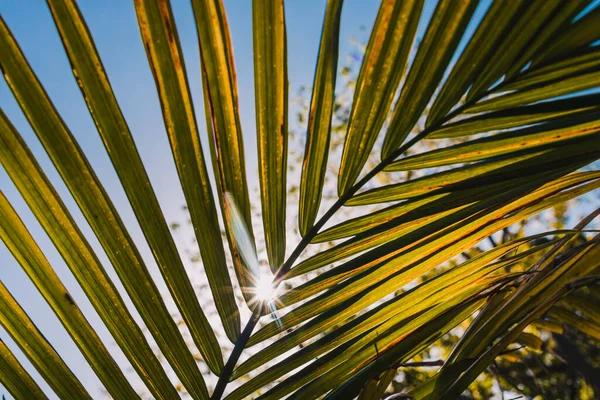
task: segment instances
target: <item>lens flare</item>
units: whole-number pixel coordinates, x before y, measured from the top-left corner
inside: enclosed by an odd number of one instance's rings
[[[257,282],[255,287],[256,295],[257,299],[263,301],[269,301],[275,299],[275,290],[272,284],[273,279],[266,274],[261,274]]]
[[[277,289],[273,284],[274,276],[268,268],[261,268],[251,234],[248,229],[231,193],[225,192],[224,199],[226,210],[226,220],[227,226],[233,236],[240,255],[251,273],[252,287],[244,289],[253,294],[254,298],[250,307],[260,303],[268,308],[271,316],[280,328],[281,326],[281,321],[277,315]]]

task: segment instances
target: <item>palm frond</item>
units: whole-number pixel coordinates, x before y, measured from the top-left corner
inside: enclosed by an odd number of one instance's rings
[[[202,88],[190,86],[174,12],[168,0],[134,0],[135,14],[160,103],[165,128],[216,312],[206,313],[181,256],[91,34],[75,0],[47,2],[79,88],[146,242],[137,244],[111,198],[2,17],[0,21],[0,68],[8,87],[96,237],[87,238],[8,115],[0,109],[0,163],[65,262],[104,325],[153,398],[172,399],[186,393],[194,399],[380,399],[408,361],[419,361],[460,325],[463,329],[433,375],[403,388],[415,399],[458,398],[495,360],[520,358],[512,349],[519,344],[531,353],[544,351],[551,336],[573,330],[589,340],[600,340],[598,289],[600,269],[600,240],[593,228],[600,211],[591,212],[572,228],[525,229],[522,222],[600,189],[600,108],[599,6],[593,1],[444,1],[437,2],[429,19],[425,0],[382,0],[364,53],[346,120],[332,129],[340,104],[336,93],[343,0],[326,1],[303,152],[297,208],[290,185],[290,147],[287,26],[283,0],[252,3],[252,35],[258,178],[263,233],[255,235],[247,174],[232,40],[224,5],[221,0],[191,0],[198,38]],[[110,396],[119,400],[136,397],[139,392],[73,298],[8,198],[0,191],[0,237],[64,327]],[[90,394],[6,287],[0,282],[0,323],[52,390],[61,398],[91,398]],[[17,398],[47,398],[6,343],[0,340],[0,383]],[[206,164],[192,93],[202,90],[212,168]],[[97,239],[131,302],[123,298],[91,244]],[[273,273],[269,296],[260,296],[263,257]],[[137,247],[148,245],[161,274],[154,277]],[[291,252],[286,251],[293,239],[286,222],[297,211],[298,242]],[[232,350],[218,341],[222,331],[234,346]],[[331,201],[325,194],[331,182],[338,196]],[[171,315],[168,299],[172,299],[181,321]],[[173,386],[170,368],[182,385]],[[160,293],[161,276],[169,293]],[[251,314],[242,329],[241,314]],[[338,174],[332,182],[327,169]]]
[[[140,29],[154,77],[161,102],[166,129],[193,225],[196,239],[199,245],[216,307],[229,339],[234,342],[240,334],[240,319],[234,296],[232,283],[227,270],[221,267],[227,262],[221,237],[213,233],[220,230],[215,204],[201,145],[184,62],[174,19],[168,3],[159,4],[153,1],[140,1],[135,3]],[[222,368],[221,354],[215,354],[213,358],[218,368]]]

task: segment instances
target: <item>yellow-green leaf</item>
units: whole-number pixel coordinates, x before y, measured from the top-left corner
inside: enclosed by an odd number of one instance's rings
[[[501,78],[514,63],[516,59],[523,50],[527,48],[531,39],[535,38],[538,33],[556,11],[563,2],[562,0],[530,0],[526,2],[527,8],[521,11],[517,20],[510,27],[510,29],[502,39],[501,43],[487,59],[485,64],[482,70],[473,83],[467,95],[467,102],[481,95],[491,86]]]
[[[401,320],[441,303],[451,300],[454,296],[461,295],[475,287],[486,287],[480,279],[488,274],[517,261],[524,256],[537,252],[540,247],[494,263],[490,262],[533,238],[525,238],[507,244],[478,256],[454,268],[450,269],[433,279],[429,280],[373,309],[356,319],[349,321],[340,328],[315,342],[310,344],[259,376],[236,392],[248,394],[252,391],[291,370],[371,329],[390,319]],[[291,349],[319,332],[336,326],[355,311],[352,305],[355,301],[352,299],[320,316],[254,355],[241,365],[233,374],[234,378],[242,375],[277,356]]]
[[[565,249],[567,244],[575,238],[576,234],[571,234],[559,241],[549,253],[539,261],[535,269],[537,273],[530,275],[529,279],[523,281],[515,292],[496,309],[489,313],[483,321],[474,329],[470,330],[468,335],[463,336],[459,344],[448,359],[449,363],[466,358],[471,358],[481,353],[496,337],[500,333],[504,332],[513,323],[529,312],[542,304],[555,292],[561,290],[566,283],[590,272],[596,266],[600,264],[600,246],[588,246],[582,249],[565,261],[556,266],[552,261],[556,256],[556,252],[561,249]],[[600,209],[578,224],[575,228],[581,229],[590,222],[600,211]]]
[[[305,236],[314,224],[320,205],[329,150],[331,119],[333,111],[338,59],[340,22],[343,0],[328,0],[325,14],[310,106],[307,131],[306,144],[300,184],[299,209],[299,228],[301,235]]]
[[[0,190],[0,237],[9,250],[35,285],[57,316],[80,350],[87,361],[111,396],[116,399],[129,399],[137,395],[127,379],[77,305],[54,271],[39,247],[2,192]]]
[[[0,340],[0,383],[17,399],[47,400],[47,398],[33,379],[21,365],[1,338]]]
[[[593,94],[591,95],[586,95],[525,106],[512,108],[484,114],[447,124],[428,135],[427,139],[451,138],[472,135],[494,131],[516,128],[526,125],[537,123],[544,123],[559,118],[596,110],[600,107],[600,95]],[[386,169],[391,170],[392,166]]]
[[[253,242],[251,212],[246,177],[243,140],[238,110],[239,109],[236,78],[231,41],[226,14],[222,2],[217,0],[192,0],[193,9],[199,40],[205,110],[209,135],[213,168],[215,174],[223,220],[231,220],[224,202],[225,193],[230,193],[239,207]],[[227,236],[237,277],[244,297],[247,303],[252,304],[255,296],[253,289],[258,279],[256,272],[244,263],[230,229],[226,229]]]
[[[450,301],[428,311],[407,322],[400,321],[380,333],[379,329],[372,331],[354,346],[359,350],[350,355],[349,359],[339,364],[334,368],[314,380],[290,397],[292,399],[315,398],[335,388],[328,398],[353,398],[357,393],[357,389],[363,386],[364,374],[379,374],[386,367],[396,362],[402,362],[421,351],[469,316],[482,305],[482,299],[470,298],[462,302]],[[347,375],[358,379],[358,383],[352,379]],[[285,380],[280,386],[285,387]],[[265,400],[272,397],[265,396]]]
[[[481,101],[465,110],[465,113],[476,113],[496,111],[501,109],[525,105],[555,98],[560,96],[572,94],[582,91],[600,86],[600,72],[596,71],[590,72],[556,81],[553,81],[545,85],[538,86],[520,91],[511,92]]]
[[[454,145],[403,158],[390,165],[390,170],[405,170],[427,168],[483,160],[504,155],[508,156],[520,152],[532,152],[539,149],[543,146],[558,148],[567,144],[574,144],[575,140],[589,139],[595,152],[599,147],[592,144],[599,136],[600,128],[599,111],[588,113],[541,125],[503,133]]]
[[[378,380],[376,379],[370,379],[361,391],[357,399],[358,400],[369,400],[374,398],[377,388],[378,384]]]
[[[582,11],[589,4],[589,0],[573,0],[560,3],[559,8],[543,26],[531,41],[523,50],[516,61],[513,62],[506,75],[506,79],[509,80],[519,73],[527,63],[537,56],[541,52],[552,46],[551,42],[556,38],[563,34],[563,30],[569,26],[574,17]]]
[[[377,386],[377,388],[370,400],[379,400],[383,397],[385,392],[387,388],[391,383],[394,379],[397,373],[397,368],[391,368],[383,373],[380,377]]]
[[[449,259],[495,232],[555,204],[580,195],[600,186],[597,173],[584,173],[576,174],[552,181],[559,172],[547,173],[528,184],[520,185],[499,195],[492,196],[486,204],[479,205],[478,209],[485,210],[457,223],[452,224],[425,238],[417,237],[418,242],[406,245],[407,239],[402,237],[368,252],[326,273],[336,284],[340,277],[347,280],[331,288],[323,294],[303,304],[257,331],[249,340],[249,344],[255,344],[283,330],[288,329],[310,318],[341,304],[350,298],[360,293],[362,297],[352,303],[353,310],[359,310],[395,291],[432,268]],[[282,307],[302,299],[302,291],[292,290],[278,297]],[[532,192],[546,179],[552,182]],[[564,193],[557,192],[588,182]],[[446,235],[451,233],[453,238],[452,243],[448,243]],[[317,282],[323,277],[316,277]],[[490,217],[494,222],[490,224]]]
[[[437,5],[423,38],[419,45],[418,50],[407,77],[398,100],[381,149],[381,158],[386,159],[400,146],[422,115],[425,108],[438,85],[452,57],[479,1],[469,0],[464,1],[440,1]]]
[[[126,122],[118,104],[91,35],[74,0],[49,0],[48,3],[78,84],[111,160],[168,288],[196,343],[213,371],[219,371],[222,362],[218,343],[209,323],[200,306],[177,249]],[[208,396],[201,375],[182,337],[164,305],[158,305],[154,311],[152,323],[163,336],[170,336],[173,341],[168,343],[150,327],[160,348],[190,393],[196,397]],[[154,295],[155,302],[162,302],[159,296]],[[135,305],[140,307],[140,299]]]
[[[557,81],[562,79],[575,77],[579,75],[597,70],[600,65],[600,50],[594,48],[575,54],[563,60],[556,62],[544,67],[534,68],[525,72],[513,81],[506,84],[502,84],[500,87],[502,91],[508,91],[530,89],[534,89]],[[573,99],[564,99],[567,100],[575,100]],[[542,103],[539,106],[546,104]]]
[[[585,278],[577,281],[565,282],[560,288],[549,295],[542,297],[541,301],[534,302],[535,307],[520,319],[518,323],[502,335],[499,341],[485,351],[481,352],[473,362],[464,371],[464,373],[448,386],[440,388],[436,388],[436,397],[427,397],[427,399],[440,399],[449,400],[455,398],[466,389],[469,385],[500,353],[504,349],[518,337],[526,326],[545,312],[555,303],[570,292],[579,286],[587,284],[588,281],[593,281]]]
[[[541,338],[534,334],[526,332],[522,332],[517,338],[515,342],[524,346],[527,346],[530,350],[541,351],[543,346],[543,341]]]
[[[547,315],[550,317],[560,321],[575,328],[581,332],[597,340],[600,340],[600,325],[597,320],[591,320],[580,316],[573,312],[561,307],[555,306],[548,311]]]
[[[584,316],[593,321],[600,321],[600,303],[596,302],[593,298],[589,298],[588,296],[584,296],[574,293],[564,298],[563,303],[568,305],[573,309],[581,312]]]
[[[596,145],[598,141],[593,138],[557,148],[552,148],[512,157],[497,157],[464,166],[451,169],[412,180],[368,190],[355,196],[349,201],[349,205],[360,205],[393,201],[402,199],[435,195],[440,193],[451,192],[456,193],[465,190],[475,190],[481,186],[493,187],[502,182],[506,182],[507,187],[512,179],[534,175],[559,165],[565,165],[569,163],[576,162],[582,157],[598,154],[600,147]],[[496,182],[490,186],[489,182]]]
[[[86,399],[92,399],[83,386],[34,324],[6,288],[0,280],[0,315],[0,323],[18,345],[56,394],[62,399],[71,399],[75,400]]]
[[[20,136],[0,109],[0,141],[0,162],[32,211],[54,244],[117,343],[153,395],[159,398],[170,398],[176,392],[146,340],[142,331],[134,321],[122,298],[89,244],[75,223],[71,215]],[[66,128],[56,114],[43,89],[39,85],[36,99],[48,102],[30,109],[27,114],[34,127],[41,126],[53,128],[57,131]],[[94,185],[91,195],[100,198],[104,191]],[[137,282],[147,277],[140,278],[134,274],[133,280]],[[29,83],[40,85],[34,77]],[[42,118],[43,124],[37,125],[37,118]],[[1,62],[12,59],[4,58]],[[0,41],[2,47],[6,42]],[[132,265],[127,265],[130,271]]]
[[[474,188],[450,193],[438,194],[433,194],[423,197],[419,197],[401,202],[375,212],[354,218],[333,226],[323,231],[316,236],[313,242],[317,243],[334,240],[355,235],[382,224],[390,222],[399,218],[403,218],[407,222],[419,216],[424,216],[439,212],[441,210],[459,206],[487,196],[480,188]],[[487,191],[498,186],[493,184],[485,186]],[[294,273],[292,268],[290,275]]]
[[[252,4],[254,71],[257,139],[261,201],[266,250],[271,270],[274,274],[284,262],[286,248],[286,208],[287,138],[288,81],[287,74],[287,43],[283,0],[274,0],[270,1],[254,0]]]
[[[427,224],[438,221],[443,218],[452,214],[455,216],[460,215],[460,211],[465,208],[467,204],[415,219],[405,223],[401,218],[373,229],[365,231],[351,239],[325,250],[310,257],[297,264],[286,277],[287,278],[300,275],[349,257],[353,255],[396,239],[401,236],[405,236],[413,231],[418,229]]]
[[[600,7],[596,6],[584,16],[571,24],[562,31],[555,41],[551,42],[544,50],[534,58],[532,67],[544,64],[549,64],[554,61],[565,55],[585,48],[599,39],[600,39],[600,32],[597,30],[600,25]]]
[[[564,327],[558,322],[553,320],[545,319],[539,319],[532,322],[531,326],[550,332],[554,333],[563,334],[564,332]]]
[[[357,81],[353,99],[338,177],[338,193],[341,197],[353,186],[366,162],[376,139],[388,115],[388,111],[404,71],[413,42],[424,0],[411,0],[403,1],[383,0],[380,6]]]
[[[521,0],[507,2],[497,1],[492,2],[489,8],[452,70],[435,100],[427,117],[426,127],[432,126],[435,121],[441,120],[458,102],[480,73],[489,58],[502,42],[503,38],[510,29],[512,21],[516,19],[528,2]]]
[[[447,367],[444,373],[439,372],[434,375],[411,390],[406,394],[410,395],[419,400],[427,398],[430,394],[435,392],[436,388],[444,387],[448,387],[455,378],[471,364],[471,360],[463,360]]]
[[[212,190],[205,163],[189,87],[184,60],[172,12],[168,2],[152,0],[136,0],[135,4],[140,30],[150,65],[153,73],[162,107],[164,120],[172,151],[203,262],[217,310],[229,339],[234,343],[240,332],[240,318],[234,296],[232,284],[227,270],[225,253],[221,236],[215,234],[220,228]],[[218,344],[208,342],[207,344],[216,345],[210,358],[212,367],[218,372],[223,365]],[[195,342],[201,350],[201,337],[197,331],[193,331]]]

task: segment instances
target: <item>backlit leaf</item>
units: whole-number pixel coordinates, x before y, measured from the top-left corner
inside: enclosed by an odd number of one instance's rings
[[[554,119],[591,111],[598,109],[600,102],[600,95],[595,94],[566,99],[551,101],[532,105],[522,106],[480,115],[448,124],[436,130],[426,137],[429,139],[450,138],[472,135],[499,130],[515,128],[531,124],[548,122]]]
[[[318,212],[322,194],[327,163],[330,138],[331,118],[333,113],[338,59],[340,22],[343,0],[328,0],[326,9],[314,80],[314,85],[311,100],[308,123],[306,144],[300,184],[299,214],[298,218],[300,232],[304,237],[314,224]]]
[[[441,120],[458,102],[481,72],[489,58],[502,42],[502,40],[509,30],[513,22],[527,5],[526,1],[519,0],[507,2],[497,1],[492,2],[488,10],[454,66],[435,100],[427,117],[426,127],[431,127],[435,121]]]
[[[125,376],[79,308],[50,265],[48,261],[2,192],[0,192],[0,237],[51,307],[111,396],[116,399],[126,399],[137,395]]]
[[[287,139],[288,135],[287,126],[288,112],[287,43],[283,0],[264,1],[254,0],[252,4],[254,71],[257,138],[259,174],[263,223],[267,255],[272,272],[275,273],[284,262],[286,246],[286,203]]]
[[[8,348],[2,339],[0,339],[0,381],[3,385],[15,398],[32,399],[38,399],[45,400],[47,398],[33,379],[22,366],[14,356],[12,352]]]
[[[51,344],[47,342],[43,335],[29,318],[25,312],[0,280],[0,308],[2,312],[0,316],[0,323],[18,345],[56,394],[62,399],[93,399],[54,349]]]
[[[250,206],[246,176],[243,140],[240,123],[236,76],[230,35],[224,7],[221,1],[213,0],[192,0],[192,4],[198,32],[206,119],[211,147],[212,162],[216,180],[223,219],[230,219],[224,203],[224,194],[229,192],[239,207],[245,223],[253,240]],[[242,260],[230,231],[226,230],[228,240],[237,277],[244,297],[248,304],[254,301],[253,289],[258,278]]]
[[[398,100],[395,105],[394,112],[383,143],[381,153],[382,159],[387,159],[402,143],[420,118],[431,97],[438,85],[452,57],[478,3],[477,1],[465,0],[467,1],[442,1],[438,3],[422,40],[419,45],[418,51],[412,64]]]
[[[203,155],[182,52],[171,9],[168,3],[154,0],[136,0],[135,5],[142,38],[153,73],[160,99],[167,132],[196,237],[217,310],[229,339],[234,342],[240,334],[240,320],[234,296],[232,284],[226,266],[225,253],[220,235],[215,234],[220,228],[211,186]],[[219,371],[223,363],[218,344],[207,340],[213,347],[209,365]],[[193,331],[196,342],[201,342],[201,332]],[[191,306],[189,311],[193,312],[195,306]],[[199,345],[199,349],[208,349]],[[198,316],[197,321],[203,320]]]
[[[387,115],[406,65],[423,5],[423,0],[412,0],[402,1],[384,0],[381,4],[366,51],[356,85],[340,167],[338,179],[338,193],[341,197],[354,185],[367,159]]]

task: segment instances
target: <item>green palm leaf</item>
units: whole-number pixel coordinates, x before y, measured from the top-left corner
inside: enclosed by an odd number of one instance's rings
[[[551,101],[538,104],[517,107],[495,112],[492,112],[450,123],[432,133],[428,137],[429,139],[450,138],[472,135],[500,130],[504,130],[536,123],[544,123],[552,121],[554,119],[574,115],[585,112],[596,110],[600,96],[593,94],[566,99]],[[388,166],[388,170],[393,169]]]
[[[63,399],[92,399],[79,381],[29,318],[1,281],[0,283],[0,306],[3,310],[0,319],[0,323],[9,333],[43,377],[57,394]]]
[[[198,303],[155,195],[124,118],[121,112],[91,37],[77,7],[74,2],[50,2],[49,4],[68,56],[73,67],[73,71],[98,130],[123,186],[169,289],[193,336],[195,342],[213,370],[220,371],[221,355],[216,339],[205,316]],[[162,350],[168,355],[173,350],[178,352],[178,356],[172,356],[173,363],[178,358],[190,360],[182,346],[171,346],[171,350]],[[183,378],[194,388],[192,376],[196,375],[188,360],[189,372],[181,373],[190,376]],[[173,325],[162,323],[162,329],[169,329],[176,338],[178,336]]]
[[[531,69],[525,72],[512,82],[501,85],[502,89],[507,91],[518,90],[539,86],[543,86],[557,81],[561,79],[569,78],[597,70],[600,60],[600,51],[593,49],[585,49],[549,65]]]
[[[15,43],[11,43],[8,31],[3,31],[3,43],[12,56],[4,71],[13,85],[11,87],[39,137],[85,215],[113,264],[117,264],[122,272],[121,277],[136,307],[153,334],[160,348],[181,377],[198,398],[207,397],[204,381],[185,343],[142,259],[131,238],[128,234],[112,203],[103,189],[78,145],[56,112]],[[48,123],[48,113],[53,113],[53,125]],[[163,218],[165,233],[172,239]],[[165,271],[171,272],[164,263],[160,263]],[[111,131],[119,138],[121,130]],[[169,251],[170,246],[166,245],[160,251]],[[150,282],[150,285],[139,285],[138,282]],[[69,12],[77,13],[76,9],[68,9]],[[180,274],[184,272],[181,264]]]
[[[584,174],[561,180],[558,185],[549,184],[532,193],[524,195],[528,189],[526,185],[490,199],[486,207],[477,207],[481,212],[459,221],[452,221],[445,230],[454,232],[453,242],[448,242],[444,230],[435,229],[418,231],[411,237],[398,239],[364,254],[359,257],[324,274],[329,279],[325,281],[318,276],[318,292],[344,280],[336,290],[331,290],[297,308],[261,329],[250,339],[249,344],[255,344],[278,333],[280,329],[287,329],[330,309],[358,293],[364,294],[359,301],[354,302],[352,308],[345,308],[343,313],[337,313],[334,317],[340,320],[398,289],[445,260],[453,257],[460,253],[461,248],[468,248],[470,243],[475,243],[506,226],[510,226],[513,222],[551,206],[556,202],[562,201],[561,197],[577,196],[579,190],[587,191],[595,189],[600,183],[597,176]],[[283,294],[279,300],[283,306],[297,302],[305,296],[310,297],[316,293],[303,288],[303,290],[291,290],[289,294]],[[591,180],[589,184],[564,193],[552,194]],[[520,207],[528,204],[532,206],[519,212]],[[489,220],[493,215],[495,223],[489,224]],[[547,199],[540,201],[543,196],[550,194]],[[510,219],[501,217],[511,214]]]
[[[255,78],[257,133],[259,168],[259,178],[261,185],[261,200],[267,253],[271,269],[274,274],[284,262],[286,246],[286,189],[288,96],[286,31],[283,0],[265,2],[253,1],[253,34]]]
[[[432,280],[426,282],[386,302],[365,314],[306,347],[293,355],[240,388],[248,387],[259,388],[260,383],[265,384],[285,373],[335,347],[381,324],[391,317],[403,319],[419,313],[448,299],[448,292],[458,295],[482,284],[480,278],[535,252],[531,251],[521,253],[496,263],[490,262],[512,250],[531,238],[516,241],[512,243],[501,246],[443,273]],[[286,340],[276,342],[250,358],[241,365],[234,371],[233,376],[240,376],[255,368],[259,365],[277,356],[303,342],[310,332],[322,325],[328,314],[323,314],[305,325],[302,330],[297,330],[286,336]],[[344,309],[353,303],[354,299],[339,308]],[[543,248],[536,248],[535,251],[539,251]]]
[[[459,2],[439,2],[429,24],[407,76],[395,108],[382,148],[382,159],[388,158],[393,152],[405,139],[421,116],[434,91],[438,85],[449,62],[452,57],[477,5],[478,1],[461,1]]]
[[[331,120],[334,106],[334,93],[336,81],[338,58],[340,22],[343,0],[330,0],[327,4],[316,69],[307,130],[307,137],[300,186],[299,215],[299,230],[304,237],[314,224],[319,209],[327,165],[327,158],[330,141]]]
[[[224,196],[228,191],[236,199],[251,236],[253,238],[247,183],[246,179],[243,142],[238,112],[238,102],[237,87],[231,40],[224,8],[221,2],[214,0],[192,0],[192,4],[198,32],[203,83],[203,90],[207,125],[211,147],[212,162],[215,173],[223,219],[227,221],[230,217],[224,202]],[[244,297],[248,303],[253,301],[252,289],[257,279],[254,272],[242,260],[234,240],[229,229],[226,231],[237,277]]]
[[[25,398],[48,399],[33,379],[21,365],[4,342],[0,338],[0,381],[5,384],[8,391],[16,398]]]
[[[521,10],[516,20],[514,20],[510,30],[504,36],[502,42],[486,61],[481,74],[476,78],[467,95],[467,102],[480,96],[501,77],[505,74],[532,39],[536,37],[541,27],[548,24],[554,14],[560,11],[561,1],[552,1],[527,1],[525,8]]]
[[[340,167],[338,186],[338,195],[344,195],[357,179],[366,161],[379,132],[383,125],[396,90],[404,71],[423,5],[423,1],[419,0],[400,2],[382,1],[365,56],[357,82]]]
[[[584,49],[600,38],[600,35],[596,29],[600,20],[600,10],[596,7],[585,15],[567,26],[561,34],[555,38],[555,43],[540,50],[538,55],[534,59],[532,66],[536,66],[550,63],[550,61],[555,61],[564,55]]]
[[[478,139],[437,150],[401,159],[391,164],[388,168],[392,170],[427,168],[459,163],[476,161],[509,154],[516,154],[524,150],[537,150],[542,148],[555,147],[565,144],[569,144],[578,139],[597,139],[600,128],[600,122],[596,119],[600,114],[592,113],[570,118],[564,121],[558,121],[540,126],[502,133],[489,137]]]
[[[520,72],[526,64],[539,54],[540,50],[547,46],[555,38],[561,34],[561,30],[569,26],[572,20],[587,6],[587,1],[579,1],[561,2],[555,11],[540,28],[533,38],[521,52],[518,58],[509,69],[506,75],[508,80]]]
[[[21,265],[63,324],[87,360],[109,392],[113,398],[126,398],[130,396],[135,396],[135,392],[102,342],[73,300],[71,296],[60,280],[16,213],[2,192],[0,192],[0,237]]]
[[[228,337],[233,343],[240,334],[240,318],[234,298],[233,287],[225,265],[226,261],[223,243],[219,236],[212,234],[220,229],[211,186],[208,176],[201,145],[182,53],[170,5],[151,0],[135,2],[143,41],[146,45],[148,59],[152,69],[161,101],[165,123],[175,161],[201,253],[216,306]],[[213,364],[220,369],[223,365],[218,345],[213,344]],[[201,336],[198,331],[194,330],[197,342],[202,343]]]
[[[525,6],[523,1],[514,1],[504,4],[498,1],[493,1],[489,8],[463,52],[451,71],[439,94],[436,98],[427,119],[427,127],[432,126],[434,122],[442,119],[458,102],[472,84],[483,68],[487,59],[497,48],[510,26]]]
[[[0,163],[80,286],[111,337],[102,337],[75,302],[51,264],[49,253],[36,240],[4,193],[0,192],[0,238],[52,310],[110,396],[126,400],[141,395],[128,374],[137,373],[152,398],[173,399],[185,394],[195,399],[379,399],[399,383],[416,399],[458,398],[493,362],[541,354],[554,343],[550,333],[600,340],[598,296],[600,244],[595,226],[600,208],[569,229],[560,221],[547,230],[524,224],[549,209],[558,215],[569,203],[600,188],[600,138],[598,25],[600,9],[593,1],[438,1],[433,8],[423,0],[382,0],[355,77],[343,66],[353,102],[344,106],[338,68],[343,0],[327,0],[324,16],[306,129],[298,136],[289,120],[288,27],[283,1],[253,1],[251,16],[257,156],[257,175],[260,206],[251,204],[245,154],[232,37],[222,0],[191,0],[198,41],[202,87],[195,87],[187,73],[177,16],[168,0],[134,0],[135,15],[160,104],[163,120],[210,293],[194,288],[143,162],[86,23],[75,0],[47,2],[80,91],[162,277],[153,275],[130,231],[79,144],[32,69],[4,19],[0,18],[0,70],[17,103],[96,237],[87,238],[37,160],[7,112],[0,110]],[[4,283],[0,283],[0,324],[59,398],[91,398],[91,388],[85,388],[16,300]],[[10,347],[0,340],[0,383],[17,398],[48,398]],[[419,361],[446,342],[439,370],[416,383],[397,374],[397,369]],[[201,91],[212,164],[207,167],[193,97]],[[295,152],[295,138],[304,149],[299,180],[287,158]],[[107,340],[114,341],[134,369],[128,373],[111,352]],[[262,217],[262,233],[254,231],[252,223],[253,205]],[[113,268],[128,297],[120,293],[109,271]],[[298,211],[296,227],[288,227],[290,212]],[[96,252],[105,251],[110,265],[103,266]],[[526,353],[504,354],[518,344]],[[161,293],[162,278],[169,292]],[[173,301],[176,317],[167,306]]]
[[[1,161],[6,171],[61,255],[107,327],[151,392],[158,397],[168,397],[164,394],[175,393],[167,377],[139,328],[98,258],[75,223],[73,218],[25,144],[3,112],[0,112],[0,120],[3,144],[0,148]],[[132,274],[136,272],[129,269],[123,272]]]
[[[535,86],[529,90],[517,91],[512,92],[496,97],[490,98],[468,108],[467,113],[476,113],[494,111],[504,108],[520,106],[534,103],[539,101],[546,100],[590,89],[597,87],[600,81],[600,73],[593,71],[577,75],[571,76],[562,80],[554,80]]]

